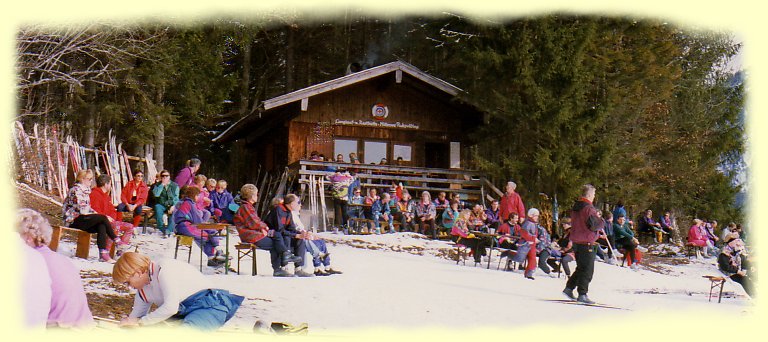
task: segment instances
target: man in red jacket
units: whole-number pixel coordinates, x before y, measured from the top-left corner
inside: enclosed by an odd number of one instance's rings
[[[510,213],[515,212],[521,215],[519,219],[519,223],[523,223],[525,219],[524,214],[526,213],[524,205],[522,200],[519,194],[515,192],[516,187],[516,183],[509,181],[505,189],[506,193],[502,197],[500,201],[500,210],[499,214],[501,218],[506,218]]]
[[[142,218],[141,216],[144,206],[147,202],[148,194],[148,187],[144,181],[144,173],[138,169],[134,174],[133,179],[125,185],[121,193],[121,202],[116,209],[120,212],[133,212],[133,226],[138,226],[138,225]],[[122,214],[117,218],[122,221]]]
[[[90,202],[92,209],[98,213],[106,216],[111,224],[111,225],[117,236],[123,234],[118,243],[118,255],[129,248],[134,226],[129,223],[120,221],[117,217],[117,212],[111,200],[110,192],[111,190],[111,180],[108,175],[103,174],[96,178],[96,188],[93,188],[90,194]],[[113,241],[108,239],[106,249],[110,251]]]
[[[587,297],[589,284],[592,279],[594,268],[596,240],[601,236],[600,232],[602,232],[604,221],[597,215],[597,211],[592,204],[595,196],[595,187],[590,184],[587,184],[582,187],[582,197],[577,200],[574,204],[571,215],[572,227],[570,235],[570,239],[572,242],[577,266],[575,271],[569,279],[563,292],[568,298],[580,302],[590,304],[595,303]],[[574,289],[578,289],[578,298],[573,295]]]

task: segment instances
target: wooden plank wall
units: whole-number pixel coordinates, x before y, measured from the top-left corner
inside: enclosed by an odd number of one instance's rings
[[[336,119],[374,121],[370,111],[374,104],[383,103],[389,108],[389,116],[383,121],[390,123],[398,122],[419,125],[419,129],[401,129],[340,125],[331,125],[331,132],[333,137],[386,141],[390,143],[390,155],[393,144],[412,145],[412,160],[409,165],[423,166],[425,161],[424,150],[424,142],[440,142],[461,141],[464,147],[466,121],[456,108],[444,101],[404,83],[394,83],[394,73],[391,80],[386,76],[309,98],[308,110],[302,113],[288,124],[288,140],[290,145],[288,155],[289,163],[308,157],[310,152],[315,150],[329,158],[333,156],[333,143],[331,139],[317,143],[315,137],[318,123],[334,123]]]

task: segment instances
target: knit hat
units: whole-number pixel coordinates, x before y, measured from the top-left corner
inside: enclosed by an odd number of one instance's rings
[[[529,217],[536,216],[540,214],[538,209],[534,208],[530,208],[527,213],[528,218]]]

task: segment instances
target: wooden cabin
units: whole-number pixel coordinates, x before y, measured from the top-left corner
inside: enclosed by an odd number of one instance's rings
[[[244,144],[247,163],[274,171],[301,160],[308,159],[312,151],[317,151],[329,160],[341,153],[345,162],[349,162],[349,153],[354,152],[363,164],[379,164],[383,158],[393,165],[395,160],[402,158],[401,166],[452,169],[466,168],[470,163],[469,147],[472,143],[469,134],[484,122],[484,114],[475,107],[461,101],[458,97],[462,90],[405,62],[397,61],[353,73],[264,101],[258,110],[236,122],[212,141],[219,143],[239,142]]]

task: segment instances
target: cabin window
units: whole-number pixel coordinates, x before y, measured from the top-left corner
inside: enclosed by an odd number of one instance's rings
[[[382,158],[387,158],[387,142],[371,141],[364,141],[363,162],[369,164],[373,163],[375,164],[379,164]]]
[[[338,139],[334,139],[334,154],[331,159],[335,161],[336,156],[339,154],[343,155],[344,162],[350,162],[349,158],[349,154],[352,153],[358,154],[358,140]]]
[[[401,157],[402,157],[404,162],[410,162],[412,157],[412,149],[411,145],[407,145],[395,144],[393,146],[393,161],[398,159],[396,158]]]

